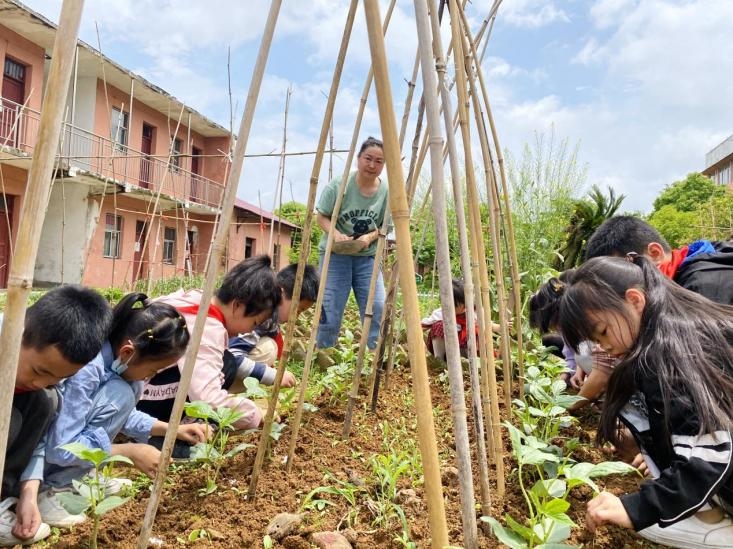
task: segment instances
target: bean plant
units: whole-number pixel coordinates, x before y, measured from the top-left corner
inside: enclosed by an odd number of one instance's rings
[[[226,452],[226,448],[230,435],[234,430],[234,424],[245,414],[237,410],[224,407],[220,407],[215,410],[207,403],[202,401],[194,401],[185,405],[185,413],[190,417],[203,420],[217,425],[214,435],[206,442],[200,443],[193,447],[191,454],[193,458],[206,464],[206,485],[198,491],[200,496],[208,495],[217,490],[217,481],[220,470],[224,462],[247,448],[255,446],[251,444],[241,443]]]
[[[70,443],[60,447],[80,459],[92,463],[94,469],[92,474],[85,477],[81,480],[73,480],[73,486],[76,492],[61,492],[57,494],[57,498],[66,511],[75,515],[86,513],[93,518],[93,527],[90,539],[90,548],[96,549],[100,520],[102,515],[125,503],[129,498],[116,495],[106,496],[105,491],[105,477],[110,477],[112,468],[115,463],[125,463],[129,465],[133,465],[132,461],[126,457],[118,455],[111,455],[101,449],[96,448],[92,449],[81,443]]]
[[[519,428],[508,422],[504,423],[509,433],[517,468],[519,486],[527,507],[528,515],[524,520],[505,515],[506,527],[491,517],[481,517],[482,521],[489,523],[496,537],[511,549],[556,549],[573,546],[565,544],[575,524],[567,513],[570,506],[568,499],[571,489],[586,484],[597,494],[600,490],[593,479],[614,474],[638,473],[637,469],[623,462],[606,462],[595,464],[575,461],[570,456],[579,443],[577,439],[565,440],[564,449],[553,444],[563,429],[575,420],[566,409],[581,398],[566,393],[566,383],[557,377],[566,370],[562,364],[547,359],[544,350],[528,352],[528,366],[526,370],[525,400],[514,399],[512,413],[519,421]]]

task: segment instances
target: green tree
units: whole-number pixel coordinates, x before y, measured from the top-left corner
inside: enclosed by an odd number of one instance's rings
[[[567,237],[564,245],[560,250],[555,262],[555,267],[559,270],[564,270],[574,267],[581,261],[586,242],[600,225],[615,214],[625,198],[625,195],[616,196],[615,190],[608,186],[608,196],[604,194],[595,184],[584,198],[577,201],[574,212],[566,229]]]
[[[654,201],[652,215],[667,205],[672,206],[679,212],[691,212],[697,210],[700,205],[715,197],[724,196],[726,192],[725,187],[717,184],[709,178],[696,171],[687,175],[685,179],[673,183],[665,187]]]
[[[274,212],[276,215],[291,222],[302,228],[298,230],[293,234],[292,245],[289,255],[290,262],[298,262],[302,239],[302,229],[306,215],[306,205],[296,201],[291,201],[284,204]],[[310,242],[309,264],[318,264],[318,246],[322,233],[314,213]]]
[[[673,248],[679,247],[698,238],[695,233],[698,231],[697,226],[697,216],[695,212],[681,211],[677,210],[673,205],[667,204],[657,210],[649,216],[649,221],[664,237]]]

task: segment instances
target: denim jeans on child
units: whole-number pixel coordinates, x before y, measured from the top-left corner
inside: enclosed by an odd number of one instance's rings
[[[130,384],[120,378],[107,380],[93,398],[93,406],[89,413],[87,426],[88,430],[100,429],[105,431],[110,440],[114,439],[117,434],[123,429],[131,412],[135,408],[136,397],[133,389]],[[61,467],[47,462],[46,466],[44,484],[54,488],[61,488],[71,485],[73,479],[79,480],[90,471],[92,465],[82,466]]]
[[[360,314],[363,322],[368,296],[371,276],[375,259],[373,256],[355,256],[336,254],[332,254],[330,259],[327,283],[324,294],[322,312],[317,339],[317,348],[325,348],[332,347],[337,343],[342,321],[343,313],[352,288],[360,310]],[[382,274],[380,270],[376,284],[373,308],[373,316],[368,338],[368,349],[374,349],[377,343],[385,297],[385,293]],[[322,272],[323,258],[321,254],[320,259],[320,267]]]

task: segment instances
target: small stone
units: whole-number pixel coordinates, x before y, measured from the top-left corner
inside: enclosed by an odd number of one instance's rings
[[[364,481],[353,469],[348,468],[344,468],[344,472],[346,473],[348,481],[352,484],[359,487],[366,485]]]
[[[412,489],[402,489],[397,492],[396,497],[398,503],[402,504],[412,498],[416,498],[417,496],[416,491]]]
[[[311,535],[311,542],[321,549],[353,549],[351,544],[346,537],[337,532],[319,532]]]
[[[216,530],[207,527],[206,531],[211,539],[214,540],[222,540],[226,539],[226,536],[222,533]]]
[[[346,538],[348,542],[352,544],[352,546],[356,545],[358,541],[358,533],[352,528],[348,528],[339,532]]]
[[[335,361],[325,352],[321,349],[317,354],[316,359],[316,363],[322,368],[328,368],[334,365]]]
[[[297,530],[303,519],[303,515],[299,514],[284,513],[280,513],[273,518],[268,525],[266,533],[274,540],[279,541]]]
[[[442,483],[447,486],[456,486],[459,481],[459,472],[457,468],[453,467],[446,467],[442,472],[441,479],[442,477]]]

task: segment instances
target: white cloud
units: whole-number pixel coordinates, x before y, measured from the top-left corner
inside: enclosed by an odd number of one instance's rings
[[[501,4],[498,16],[514,26],[534,29],[557,23],[566,23],[570,22],[570,18],[565,11],[557,7],[554,1],[540,0],[515,0]]]

